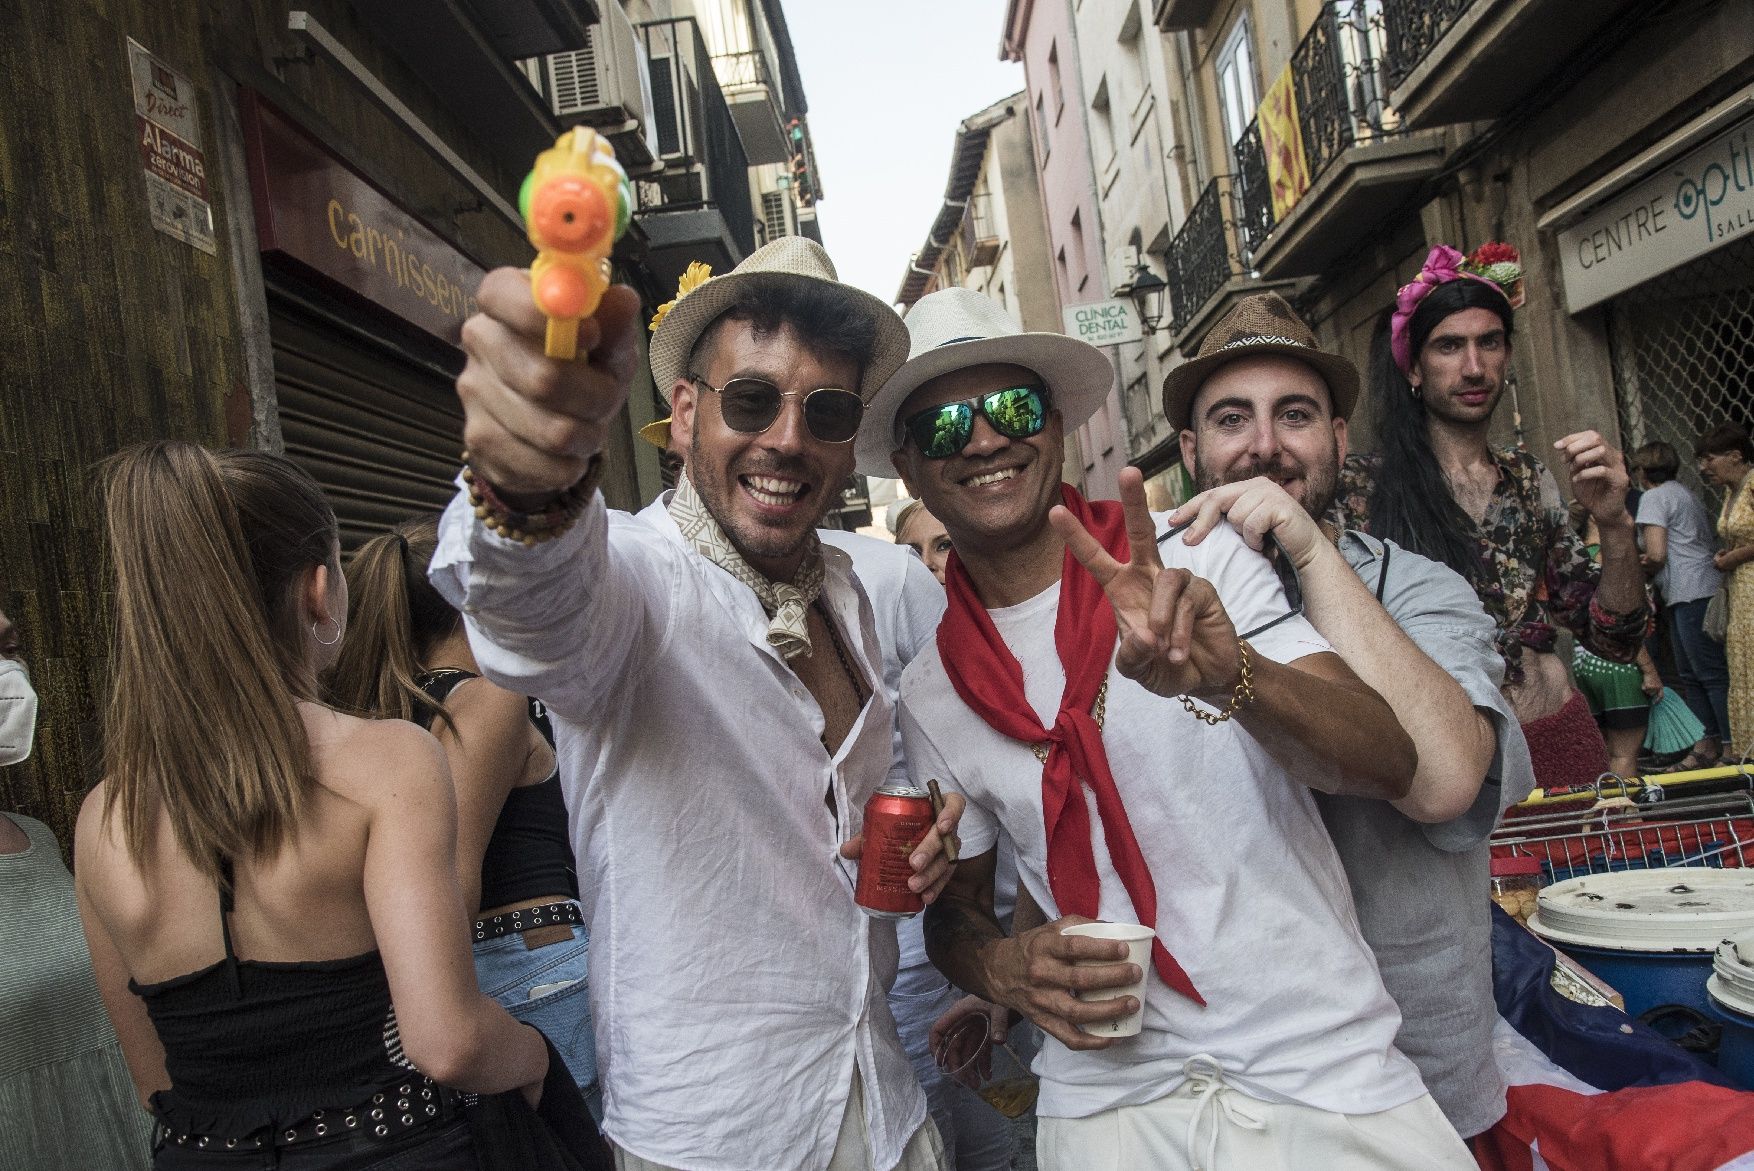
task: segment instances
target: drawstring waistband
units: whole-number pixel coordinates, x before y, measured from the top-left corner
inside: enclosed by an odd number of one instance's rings
[[[1186,1142],[1186,1156],[1194,1171],[1217,1171],[1217,1150],[1222,1126],[1227,1122],[1240,1128],[1257,1132],[1266,1130],[1266,1120],[1249,1111],[1245,1104],[1250,1099],[1224,1080],[1222,1068],[1214,1057],[1202,1053],[1193,1055],[1183,1062],[1183,1074],[1188,1079],[1186,1087],[1196,1097],[1196,1107],[1190,1119]],[[1199,1129],[1210,1115],[1211,1128],[1203,1162],[1196,1153]]]

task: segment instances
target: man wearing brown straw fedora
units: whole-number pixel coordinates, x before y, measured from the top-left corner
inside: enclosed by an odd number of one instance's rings
[[[1418,1065],[1426,1085],[1460,1134],[1469,1138],[1488,1130],[1505,1112],[1505,1088],[1491,1051],[1494,1019],[1488,900],[1489,835],[1503,809],[1526,796],[1534,781],[1520,727],[1499,689],[1503,667],[1493,644],[1494,626],[1464,578],[1439,563],[1366,535],[1323,527],[1347,445],[1347,420],[1359,394],[1359,374],[1346,358],[1320,351],[1310,330],[1281,298],[1271,293],[1246,298],[1212,329],[1195,360],[1171,371],[1163,387],[1163,410],[1180,432],[1182,455],[1201,493],[1171,514],[1171,523],[1193,522],[1179,539],[1195,545],[1225,518],[1256,548],[1271,532],[1300,585],[1306,616],[1360,677],[1383,694],[1418,747],[1419,765],[1407,797],[1393,803],[1317,793],[1316,802],[1346,869],[1363,932],[1403,1017],[1395,1045]]]
[[[591,985],[609,1134],[623,1170],[939,1169],[943,1154],[884,999],[898,956],[893,923],[865,916],[853,899],[862,807],[892,766],[892,721],[868,604],[840,551],[821,547],[815,528],[849,474],[863,405],[905,357],[905,329],[887,305],[842,283],[819,246],[795,236],[771,243],[716,279],[691,273],[656,325],[650,355],[653,376],[691,442],[679,487],[636,516],[608,513],[592,484],[604,427],[625,401],[635,350],[632,294],[613,288],[581,333],[590,357],[570,364],[543,357],[544,325],[522,272],[490,273],[465,331],[466,489],[447,510],[431,574],[464,617],[485,675],[549,705],[594,948]],[[955,796],[913,857],[910,885],[932,899],[949,875],[941,843],[961,809]]]
[[[1313,788],[1397,800],[1406,794],[1416,755],[1386,703],[1354,676],[1290,604],[1268,562],[1225,526],[1194,547],[1159,539],[1163,520],[1148,513],[1138,472],[1122,473],[1122,504],[1088,502],[1059,479],[1061,440],[1106,398],[1113,371],[1102,351],[1061,335],[1025,333],[987,298],[954,288],[926,296],[909,313],[910,359],[874,399],[858,453],[868,475],[890,462],[945,524],[955,545],[946,579],[950,605],[934,647],[916,658],[903,676],[901,720],[909,767],[965,793],[964,859],[926,921],[931,955],[955,984],[1025,1014],[1051,1036],[1034,1066],[1041,1077],[1037,1152],[1045,1171],[1202,1167],[1471,1168],[1472,1161],[1392,1039],[1400,1020],[1359,931],[1342,869],[1310,795]],[[992,914],[993,843],[1001,826],[1015,843],[1020,880],[1051,922],[1007,939]],[[1094,919],[1152,929],[1143,966],[1118,941],[1062,932]]]

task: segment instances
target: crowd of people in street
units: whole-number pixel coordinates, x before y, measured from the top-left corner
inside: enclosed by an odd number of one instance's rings
[[[1032,1068],[1037,1161],[1051,1171],[1224,1168],[1465,1169],[1507,1105],[1495,1053],[1488,835],[1528,794],[1656,768],[1700,769],[1754,746],[1754,443],[1732,422],[1699,437],[1699,474],[1726,494],[1715,524],[1666,442],[1623,453],[1593,429],[1537,452],[1490,441],[1515,346],[1517,292],[1441,245],[1382,315],[1368,371],[1325,349],[1291,305],[1271,292],[1242,299],[1160,388],[1195,494],[1168,513],[1151,511],[1139,472],[1123,472],[1118,501],[1090,500],[1061,478],[1064,442],[1109,396],[1115,371],[1103,351],[1064,335],[1026,332],[985,295],[953,287],[926,295],[906,315],[840,280],[819,245],[785,236],[673,300],[650,325],[649,371],[671,414],[642,433],[681,466],[676,485],[635,515],[607,509],[599,491],[605,435],[628,397],[645,327],[631,290],[610,288],[570,362],[548,358],[527,272],[488,273],[463,336],[464,466],[444,514],[410,517],[343,558],[334,511],[291,459],[161,439],[117,453],[101,471],[115,610],[101,780],[79,811],[71,874],[43,824],[0,814],[1,1166],[91,1169],[615,1168],[619,1171],[1003,1171],[1016,1159],[1016,1127],[989,1091],[999,1050]],[[945,798],[904,863],[926,912],[894,921],[855,902],[868,800],[881,788],[931,782]],[[29,754],[37,709],[22,639],[0,615],[0,766]],[[887,517],[894,543],[819,527],[853,471],[906,485]],[[1368,401],[1377,450],[1354,451],[1348,425]],[[1089,923],[1144,927],[1145,951]]]

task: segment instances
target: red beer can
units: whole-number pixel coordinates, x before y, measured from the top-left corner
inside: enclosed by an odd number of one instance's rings
[[[923,790],[902,785],[883,785],[872,795],[865,808],[864,836],[855,901],[869,916],[901,920],[919,913],[924,907],[923,898],[908,888],[908,881],[914,874],[909,857],[932,828],[934,813],[929,795]]]

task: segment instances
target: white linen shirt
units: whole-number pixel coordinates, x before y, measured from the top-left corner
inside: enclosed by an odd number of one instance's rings
[[[1372,1113],[1406,1104],[1425,1093],[1417,1070],[1392,1044],[1401,1020],[1361,934],[1344,871],[1306,784],[1331,768],[1309,760],[1295,779],[1236,719],[1211,727],[1117,672],[1111,661],[1102,740],[1140,849],[1156,884],[1159,935],[1207,1001],[1205,1008],[1169,989],[1148,967],[1143,1033],[1101,1050],[1075,1052],[1049,1036],[1034,1066],[1042,1081],[1037,1112],[1046,1117],[1083,1117],[1164,1097],[1186,1081],[1185,1065],[1198,1054],[1217,1060],[1226,1081],[1253,1097],[1348,1114]],[[1062,915],[1047,882],[1040,763],[1027,745],[994,731],[961,701],[934,647],[917,657],[902,676],[901,721],[909,767],[965,794],[969,804],[959,827],[968,858],[991,849],[1001,826],[1016,845],[1019,876],[1050,921]],[[1211,581],[1238,631],[1249,631],[1287,613],[1286,598],[1267,561],[1246,546],[1230,525],[1220,525],[1197,547],[1172,538],[1161,547],[1163,562]],[[988,612],[1022,669],[1027,697],[1044,726],[1052,727],[1064,687],[1064,671],[1053,642],[1060,583],[1018,605]],[[1098,919],[1139,921],[1110,858],[1092,796],[1086,791],[1100,891]],[[1297,616],[1249,640],[1256,655],[1283,663],[1330,649],[1304,618]]]
[[[572,532],[528,550],[482,528],[461,494],[445,512],[430,577],[463,614],[482,673],[504,688],[540,698],[551,711],[583,906],[593,942],[590,990],[605,1097],[604,1130],[617,1145],[649,1161],[690,1171],[807,1171],[829,1163],[856,1067],[863,1081],[872,1166],[893,1166],[925,1116],[926,1104],[896,1035],[885,995],[898,961],[893,924],[866,916],[853,902],[856,864],[839,859],[836,848],[859,831],[865,802],[891,769],[892,721],[870,607],[842,552],[826,547],[823,593],[873,696],[832,759],[820,740],[825,725],[814,698],[766,638],[768,620],[753,592],[687,546],[660,499],[636,516],[608,512],[597,496]]]

